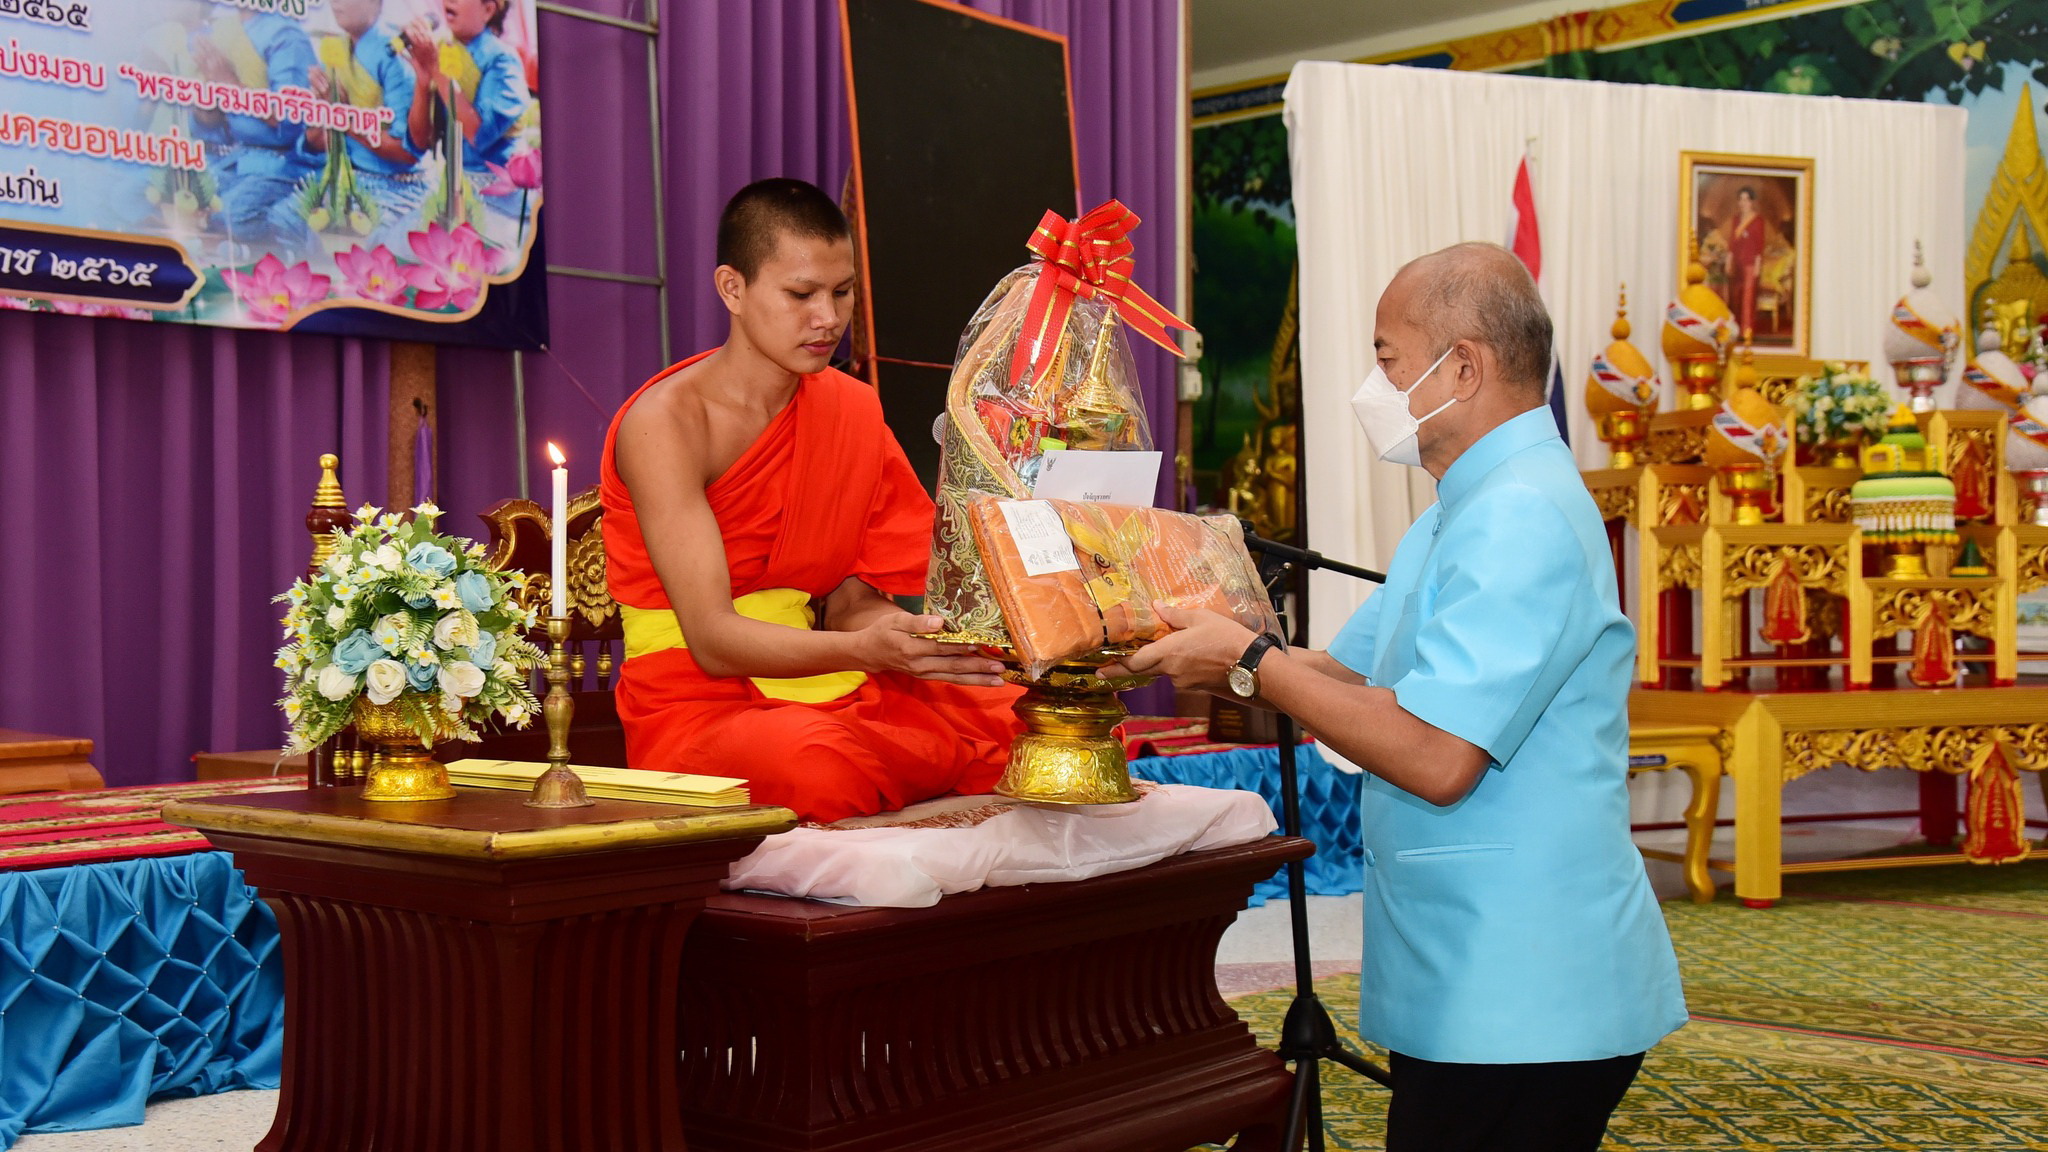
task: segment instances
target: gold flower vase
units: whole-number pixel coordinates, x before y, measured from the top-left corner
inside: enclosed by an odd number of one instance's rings
[[[1815,454],[1819,463],[1825,467],[1837,469],[1854,469],[1860,467],[1861,436],[1853,432],[1843,432],[1836,438],[1822,441],[1815,446]]]
[[[1004,677],[1027,688],[1014,707],[1026,729],[1016,738],[1006,768],[994,789],[997,794],[1029,803],[1056,805],[1122,804],[1137,799],[1128,774],[1124,747],[1113,731],[1128,714],[1117,693],[1150,682],[1150,676],[1099,677],[1095,669],[1114,657],[1105,655],[1099,663],[1076,662],[1058,665],[1036,679],[1013,667]]]
[[[372,704],[366,696],[357,698],[354,707],[354,725],[358,736],[375,747],[361,797],[368,802],[417,802],[451,799],[457,794],[449,782],[445,766],[431,758],[426,741],[415,730],[396,701],[382,705]]]

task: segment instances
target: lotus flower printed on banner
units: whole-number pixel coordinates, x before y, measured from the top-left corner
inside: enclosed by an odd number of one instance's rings
[[[288,267],[273,253],[266,253],[249,271],[226,269],[220,274],[245,307],[250,319],[267,326],[279,326],[296,311],[328,298],[331,278],[325,275],[313,273],[309,262],[303,261]]]
[[[542,158],[539,150],[529,149],[509,157],[505,166],[487,162],[486,166],[495,178],[491,184],[479,190],[483,195],[506,195],[514,191],[538,190],[542,187]]]
[[[408,276],[388,246],[380,244],[374,250],[366,251],[359,245],[354,245],[346,252],[335,254],[336,267],[343,273],[349,294],[371,302],[393,305],[403,305],[411,285]]]
[[[436,222],[426,230],[409,233],[408,239],[419,264],[406,266],[405,271],[415,289],[415,307],[429,311],[452,307],[455,311],[465,311],[475,306],[489,274],[494,271],[503,254],[487,249],[481,234],[466,222],[449,231]]]
[[[305,753],[348,725],[358,696],[380,706],[396,702],[417,734],[430,745],[438,738],[478,740],[477,726],[493,717],[523,728],[539,710],[528,676],[542,655],[526,635],[537,623],[536,612],[517,603],[512,594],[525,587],[525,575],[485,569],[482,545],[434,532],[440,509],[421,503],[409,519],[369,505],[357,510],[357,527],[334,534],[335,554],[309,579],[299,580],[277,600],[290,604],[283,621],[287,641],[275,658],[286,679],[287,754]]]

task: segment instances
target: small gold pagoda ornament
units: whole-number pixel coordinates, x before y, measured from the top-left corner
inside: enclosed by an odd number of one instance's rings
[[[1736,330],[1733,314],[1724,300],[1704,283],[1708,274],[1698,257],[1696,245],[1688,233],[1688,249],[1695,254],[1684,270],[1685,283],[1675,300],[1667,305],[1661,337],[1662,348],[1678,385],[1684,394],[1680,408],[1696,410],[1716,409],[1722,398],[1721,379]]]
[[[1714,468],[1721,487],[1734,506],[1734,522],[1745,526],[1761,525],[1777,514],[1776,491],[1782,460],[1791,443],[1783,409],[1770,403],[1755,388],[1741,387],[1715,411],[1706,436],[1705,462]]]
[[[1597,434],[1610,447],[1610,469],[1627,469],[1638,463],[1636,449],[1647,436],[1648,415],[1654,410],[1661,386],[1647,358],[1628,341],[1631,330],[1626,314],[1626,284],[1620,288],[1616,317],[1610,329],[1613,342],[1594,359],[1586,383],[1587,410],[1595,417]]]
[[[1916,414],[1934,411],[1936,404],[1933,392],[1945,382],[1961,338],[1960,323],[1930,289],[1932,278],[1925,265],[1921,244],[1915,241],[1912,289],[1894,305],[1885,341],[1886,358],[1892,364],[1899,388],[1909,396],[1909,409]]]

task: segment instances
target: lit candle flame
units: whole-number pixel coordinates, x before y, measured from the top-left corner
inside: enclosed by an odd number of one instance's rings
[[[547,446],[547,450],[554,464],[559,467],[566,465],[566,459],[563,453],[553,442],[548,442]]]

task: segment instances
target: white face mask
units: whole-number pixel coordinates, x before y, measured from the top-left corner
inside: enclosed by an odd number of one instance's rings
[[[1396,388],[1377,362],[1350,402],[1355,414],[1371,446],[1382,460],[1412,466],[1421,466],[1418,436],[1420,425],[1459,401],[1455,395],[1427,414],[1418,418],[1411,412],[1409,397],[1442,363],[1452,349],[1448,349],[1410,385],[1406,393]]]

